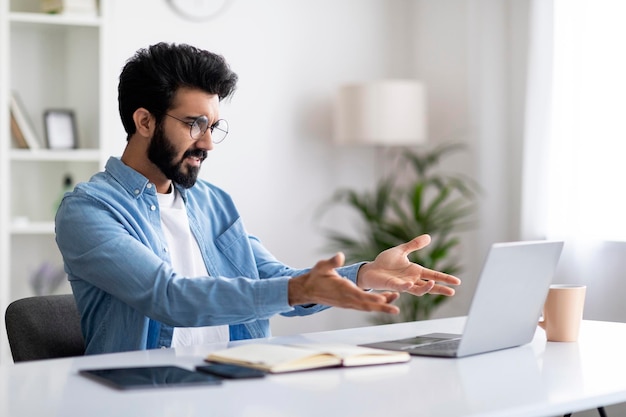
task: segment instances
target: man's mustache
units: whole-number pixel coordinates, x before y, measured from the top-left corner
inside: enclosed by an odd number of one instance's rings
[[[192,149],[194,150],[189,150],[184,153],[183,158],[194,157],[199,158],[202,162],[207,156],[207,152],[206,150],[198,149]]]

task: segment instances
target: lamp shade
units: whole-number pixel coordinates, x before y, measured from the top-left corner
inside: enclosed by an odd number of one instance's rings
[[[420,82],[415,80],[382,80],[366,83],[341,86],[336,97],[334,128],[334,142],[340,144],[355,144],[389,146],[402,146],[423,144],[426,140],[427,134],[426,111],[426,93],[424,85]]]

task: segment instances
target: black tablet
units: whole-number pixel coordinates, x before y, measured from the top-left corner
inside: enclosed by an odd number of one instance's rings
[[[233,364],[219,363],[211,363],[211,364],[196,366],[197,371],[216,375],[223,378],[232,379],[240,379],[261,378],[265,376],[266,372],[264,371],[248,367],[241,366]]]
[[[217,385],[221,383],[222,378],[205,373],[197,372],[174,366],[151,366],[149,367],[111,368],[99,369],[90,369],[80,370],[79,374],[107,385],[120,390],[165,387],[200,386],[205,385]]]

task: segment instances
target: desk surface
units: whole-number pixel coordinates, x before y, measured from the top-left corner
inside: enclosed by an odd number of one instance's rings
[[[413,358],[409,363],[344,369],[330,369],[269,376],[261,380],[225,381],[222,385],[197,388],[168,388],[130,392],[117,391],[82,377],[76,372],[84,368],[157,364],[173,364],[192,369],[212,350],[224,348],[225,344],[179,349],[166,349],[1,365],[0,370],[0,416],[152,416],[252,416],[256,417],[307,416],[496,416],[552,416],[626,401],[626,362],[623,351],[626,344],[626,323],[584,321],[578,343],[546,343],[544,331],[538,329],[532,343],[521,347],[459,359]],[[359,344],[437,331],[461,333],[465,318],[446,319],[307,334],[276,338],[279,342],[337,342]]]

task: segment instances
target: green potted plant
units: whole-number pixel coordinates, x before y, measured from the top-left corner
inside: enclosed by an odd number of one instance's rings
[[[336,230],[325,230],[331,249],[344,252],[347,263],[374,258],[380,252],[425,233],[431,235],[432,241],[429,246],[410,255],[410,260],[425,267],[456,275],[461,271],[458,249],[461,233],[470,229],[475,223],[474,215],[476,211],[479,192],[479,186],[467,176],[442,172],[439,166],[442,158],[463,148],[462,144],[452,143],[418,151],[404,149],[399,155],[399,165],[395,174],[382,178],[373,191],[359,191],[348,189],[339,189],[322,207],[323,213],[337,205],[347,207],[359,217],[361,226],[356,236]],[[378,315],[374,320],[379,323],[422,320],[429,318],[433,312],[447,297],[428,294],[418,298],[404,293],[397,302],[401,310],[399,317]]]

